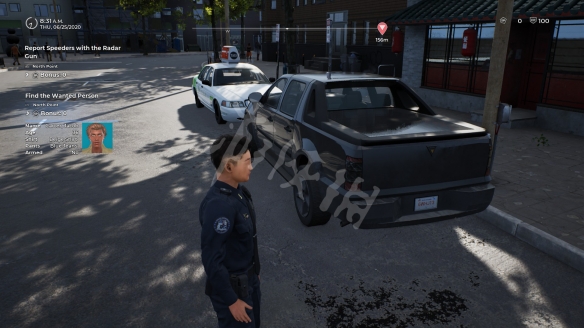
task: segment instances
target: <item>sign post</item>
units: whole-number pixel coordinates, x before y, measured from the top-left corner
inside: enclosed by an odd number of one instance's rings
[[[331,79],[332,58],[332,47],[330,41],[331,18],[327,18],[326,35],[326,41],[328,48],[329,54],[328,67],[327,78],[330,79]]]
[[[276,24],[276,40],[278,44],[277,45],[277,63],[276,80],[279,76],[279,63],[280,45],[280,24]]]

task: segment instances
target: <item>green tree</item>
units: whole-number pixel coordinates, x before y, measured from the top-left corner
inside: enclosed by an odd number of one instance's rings
[[[212,28],[213,47],[215,55],[215,58],[219,58],[219,49],[216,31],[215,26],[215,17],[224,17],[225,13],[224,8],[224,4],[222,0],[209,0],[205,5],[205,12],[207,19],[211,22]],[[239,18],[248,11],[255,5],[256,0],[229,0],[229,16],[231,20],[235,20]]]
[[[145,17],[150,16],[157,12],[161,12],[166,6],[167,2],[166,0],[119,0],[119,4],[122,8],[126,10],[130,10],[133,18],[137,21],[141,17],[142,24],[142,28],[144,35],[143,54],[148,56],[148,50],[149,44],[146,31]]]

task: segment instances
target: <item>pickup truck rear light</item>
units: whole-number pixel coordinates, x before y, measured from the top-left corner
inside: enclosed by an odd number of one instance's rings
[[[350,191],[354,191],[361,190],[361,183],[358,184],[354,183],[357,178],[363,178],[363,162],[362,158],[355,158],[348,156],[346,156],[345,166],[346,170],[344,178],[345,178],[344,189]]]

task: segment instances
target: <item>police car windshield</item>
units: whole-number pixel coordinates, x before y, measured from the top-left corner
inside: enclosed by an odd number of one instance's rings
[[[244,68],[226,68],[224,69],[218,69],[215,71],[214,82],[215,86],[229,85],[246,84],[270,84],[269,80],[261,71]]]

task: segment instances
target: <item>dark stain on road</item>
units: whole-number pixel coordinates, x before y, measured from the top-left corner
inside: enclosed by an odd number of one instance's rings
[[[466,300],[460,297],[453,291],[446,289],[428,291],[424,289],[419,289],[420,281],[416,279],[411,282],[411,286],[401,286],[393,279],[385,279],[382,286],[375,288],[367,288],[361,279],[356,287],[342,287],[341,292],[336,295],[328,295],[316,285],[300,281],[297,287],[306,294],[305,303],[311,307],[315,316],[322,313],[326,318],[327,327],[352,328],[377,327],[413,327],[422,325],[449,324],[462,315],[467,309]],[[416,291],[418,295],[406,297],[400,294],[402,290]],[[353,279],[352,275],[349,280]]]
[[[469,279],[473,287],[477,287],[481,284],[477,281],[479,280],[479,276],[478,275],[471,271],[469,274]]]

